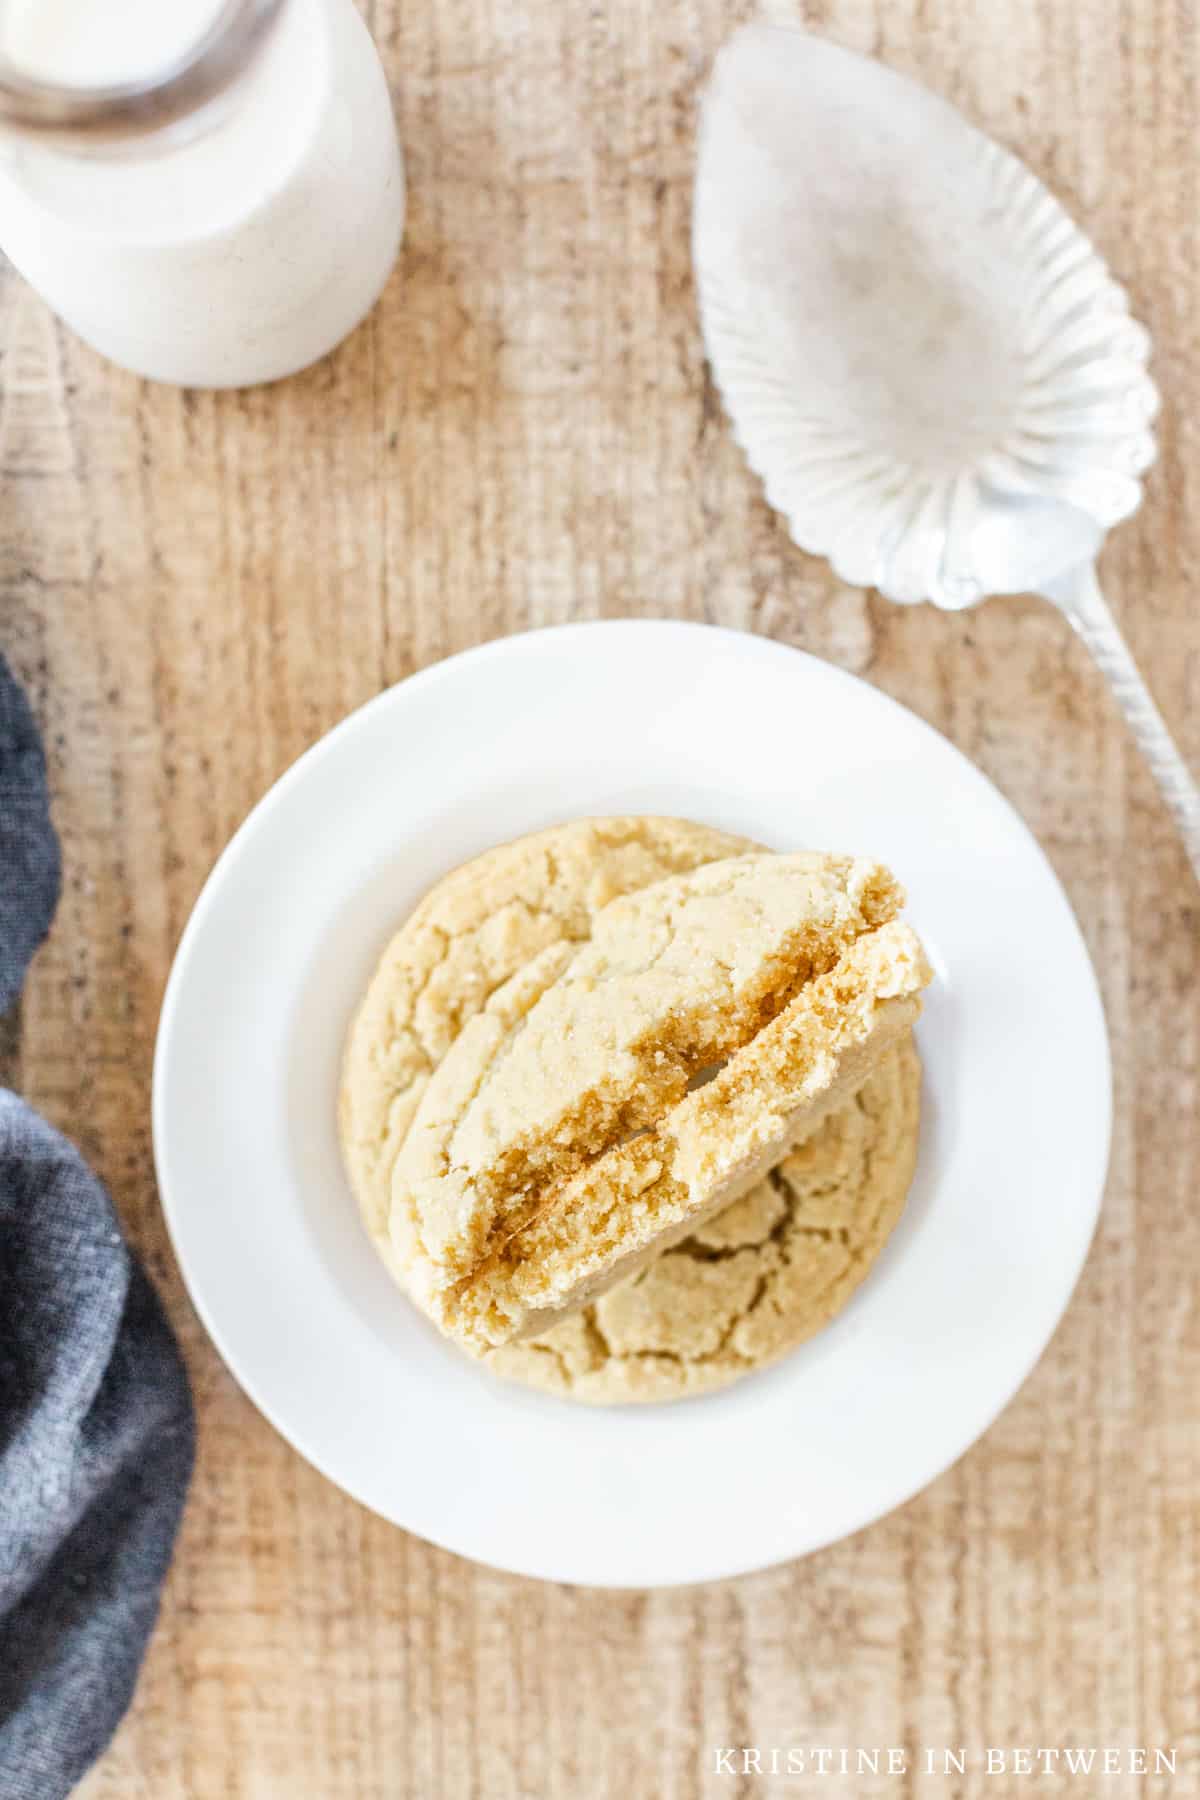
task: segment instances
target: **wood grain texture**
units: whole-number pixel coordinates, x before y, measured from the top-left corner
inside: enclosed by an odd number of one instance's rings
[[[733,446],[704,373],[688,264],[694,99],[711,53],[744,9],[732,0],[376,1],[367,9],[398,93],[413,194],[402,264],[372,319],[324,365],[273,390],[213,396],[152,388],[107,367],[63,331],[12,274],[0,283],[0,643],[31,690],[47,739],[67,876],[62,906],[16,1019],[0,1035],[4,1075],[77,1140],[107,1181],[181,1333],[199,1404],[200,1462],[161,1618],[131,1715],[82,1792],[91,1800],[740,1800],[794,1793],[931,1800],[1094,1791],[1060,1775],[1008,1786],[979,1768],[982,1745],[1171,1744],[1179,1757],[1175,1794],[1200,1793],[1200,1334],[1193,1294],[1200,1240],[1200,904],[1171,827],[1086,656],[1049,608],[1014,600],[958,616],[888,608],[794,551]],[[273,778],[349,709],[430,660],[534,623],[631,613],[717,620],[798,644],[866,676],[943,729],[996,780],[1037,832],[1072,897],[1102,978],[1115,1055],[1117,1126],[1104,1220],[1078,1293],[1045,1359],[999,1422],[951,1472],[889,1520],[811,1559],[750,1579],[668,1594],[602,1594],[511,1579],[470,1566],[379,1522],[316,1476],[262,1421],[217,1359],[182,1292],[154,1193],[148,1102],[154,1026],[174,944],[215,855]],[[1189,0],[809,0],[811,25],[921,76],[1025,156],[1096,234],[1154,333],[1167,408],[1148,504],[1106,552],[1106,581],[1133,648],[1192,765],[1200,767],[1200,269],[1195,20]],[[831,1777],[811,1784],[713,1775],[713,1745],[966,1745],[967,1776]],[[1113,1798],[1169,1789],[1125,1775],[1102,1783]]]

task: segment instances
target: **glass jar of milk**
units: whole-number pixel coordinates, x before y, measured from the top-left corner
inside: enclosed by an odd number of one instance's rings
[[[372,307],[396,258],[405,214],[403,170],[390,97],[376,50],[352,0],[0,0],[0,248],[70,327],[101,353],[139,375],[192,387],[240,386],[277,379],[310,364],[334,347]]]

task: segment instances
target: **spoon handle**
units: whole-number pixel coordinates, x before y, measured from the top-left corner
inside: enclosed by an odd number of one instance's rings
[[[1200,880],[1200,789],[1183,759],[1102,594],[1094,565],[1085,564],[1042,586],[1041,593],[1061,609],[1085,643],[1107,681],[1177,823],[1193,869]]]

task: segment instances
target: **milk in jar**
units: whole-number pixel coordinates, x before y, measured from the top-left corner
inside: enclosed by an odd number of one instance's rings
[[[0,80],[0,247],[70,327],[106,357],[141,375],[190,387],[242,386],[286,376],[325,355],[362,319],[379,295],[397,256],[404,216],[404,175],[390,96],[374,44],[350,0],[0,0],[0,54],[36,101],[63,102],[64,128],[13,116]],[[241,11],[252,23],[243,67],[220,68],[215,88],[189,116],[188,61],[200,50],[222,54],[222,34]],[[182,91],[181,113],[162,128],[139,129],[141,97],[172,91]],[[70,123],[77,98],[88,116],[87,130]]]

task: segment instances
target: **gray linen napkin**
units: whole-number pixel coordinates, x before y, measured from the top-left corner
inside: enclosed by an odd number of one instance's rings
[[[154,1291],[124,1245],[108,1195],[71,1145],[17,1097],[0,1088],[0,1800],[62,1800],[106,1745],[128,1704],[155,1615],[192,1465],[194,1430],[189,1390],[179,1352]],[[59,848],[50,822],[42,748],[25,699],[0,657],[0,1012],[19,992],[29,960],[48,927],[58,894]]]

